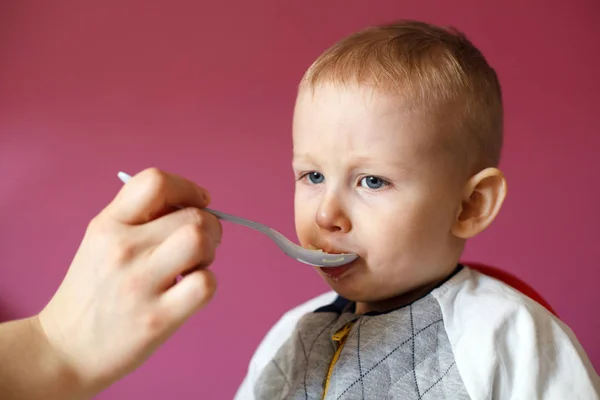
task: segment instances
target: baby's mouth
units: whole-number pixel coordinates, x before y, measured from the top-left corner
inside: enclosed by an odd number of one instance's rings
[[[324,274],[328,276],[331,281],[336,283],[354,266],[354,262],[337,267],[321,267],[319,268]],[[323,252],[329,254],[338,254],[353,253],[345,249],[341,249],[328,246],[318,247],[308,243],[307,248],[314,251],[318,251]]]

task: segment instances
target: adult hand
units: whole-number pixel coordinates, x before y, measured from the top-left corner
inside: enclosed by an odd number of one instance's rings
[[[216,284],[214,276],[207,268],[213,261],[222,233],[220,222],[213,215],[201,210],[209,204],[209,193],[184,178],[154,169],[148,169],[132,178],[105,209],[92,220],[64,280],[51,300],[31,325],[39,328],[40,334],[70,373],[72,390],[87,397],[95,394],[138,367],[189,317],[208,303],[215,292]],[[184,208],[175,209],[173,204]]]

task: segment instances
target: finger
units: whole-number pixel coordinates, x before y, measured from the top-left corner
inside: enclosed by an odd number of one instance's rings
[[[196,268],[209,266],[215,259],[217,243],[210,234],[206,232],[205,228],[194,224],[189,224],[180,228],[176,231],[157,247],[149,253],[149,257],[142,267],[145,268],[147,274],[151,275],[154,282],[154,286],[159,290],[163,290],[171,285],[178,275],[182,275]]]
[[[172,174],[153,168],[149,168],[136,175],[122,188],[106,210],[111,216],[122,223],[131,224],[142,224],[173,210],[175,206],[187,206],[203,208],[209,204],[210,200],[208,191],[200,187],[194,183],[180,176]]]
[[[139,245],[143,247],[153,247],[157,246],[164,241],[171,235],[183,226],[192,224],[197,226],[211,236],[214,242],[220,243],[222,235],[222,226],[218,218],[209,212],[197,208],[187,207],[160,217],[143,225],[135,227],[135,234]]]
[[[169,320],[168,325],[175,329],[178,327],[197,311],[205,307],[212,299],[216,291],[217,283],[214,274],[208,269],[197,270],[185,276],[181,280],[162,295],[159,300],[160,307],[165,310],[165,314]]]

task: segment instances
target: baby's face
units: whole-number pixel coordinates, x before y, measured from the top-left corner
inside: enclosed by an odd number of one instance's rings
[[[459,209],[462,186],[450,169],[448,161],[437,148],[435,137],[416,116],[407,116],[398,100],[359,86],[343,88],[334,85],[300,93],[295,110],[293,132],[293,166],[297,180],[295,194],[295,218],[298,237],[304,247],[314,247],[330,252],[355,252],[361,257],[347,267],[317,269],[333,289],[348,299],[366,304],[379,302],[407,293],[444,276],[452,270],[460,254],[460,242],[450,233]]]

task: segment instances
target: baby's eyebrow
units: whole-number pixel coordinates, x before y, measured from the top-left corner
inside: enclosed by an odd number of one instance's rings
[[[412,169],[408,165],[399,158],[395,158],[392,160],[385,160],[380,157],[366,156],[357,156],[353,161],[357,167],[364,165],[379,167],[383,165],[388,165],[408,172]]]
[[[348,161],[346,165],[349,169],[358,170],[368,169],[372,171],[378,171],[382,174],[388,173],[389,174],[395,174],[400,173],[404,175],[408,175],[412,173],[414,169],[401,160],[396,158],[392,160],[382,160],[381,158],[364,155],[357,155]],[[292,167],[300,169],[307,168],[319,164],[313,159],[311,152],[294,152],[292,158]]]
[[[306,152],[301,153],[293,152],[292,158],[292,162],[313,162],[312,158],[310,153]]]

